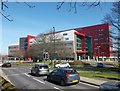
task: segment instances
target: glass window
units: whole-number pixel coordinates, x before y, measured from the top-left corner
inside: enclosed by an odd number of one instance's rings
[[[63,33],[63,36],[69,35],[67,33]]]
[[[101,31],[104,31],[102,28]]]
[[[66,73],[71,74],[76,74],[78,72],[76,70],[72,69],[68,70],[66,70]]]
[[[97,32],[99,32],[99,30],[94,30]]]
[[[100,40],[104,40],[104,38],[100,38]]]
[[[42,69],[47,69],[49,67],[46,65],[42,65],[44,66],[39,66],[40,69],[44,68]]]
[[[95,38],[94,41],[98,40],[99,39]]]
[[[101,54],[104,54],[104,52],[101,52]]]
[[[68,46],[72,46],[72,43],[67,43],[64,45]]]
[[[103,36],[103,34],[99,34],[99,36]]]
[[[69,38],[65,38],[65,40],[69,40]]]
[[[99,48],[94,48],[96,50]]]
[[[95,43],[95,45],[98,45],[98,43]]]

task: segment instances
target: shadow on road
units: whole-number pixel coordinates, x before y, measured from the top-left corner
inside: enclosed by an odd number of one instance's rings
[[[60,83],[52,81],[48,81],[47,78],[44,78],[43,80],[56,85],[61,86],[63,85],[60,85]],[[64,85],[64,86],[68,87],[66,86],[76,85],[78,83],[74,83],[72,84],[68,84]]]
[[[47,75],[38,75],[30,73],[28,73],[29,75],[37,77],[42,77]]]

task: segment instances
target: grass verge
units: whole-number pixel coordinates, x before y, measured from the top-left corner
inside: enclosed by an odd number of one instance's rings
[[[104,73],[100,72],[88,71],[78,71],[80,74],[80,76],[85,77],[98,79],[109,80],[120,80],[119,74],[120,76],[119,72],[118,74],[116,73],[117,74],[111,73]]]
[[[18,90],[10,83],[4,79],[5,78],[0,77],[0,85],[1,91],[11,91],[9,90],[14,91],[20,91]]]

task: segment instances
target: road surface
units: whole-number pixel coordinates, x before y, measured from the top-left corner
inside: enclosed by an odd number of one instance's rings
[[[10,80],[12,83],[17,89],[26,90],[34,89],[48,91],[48,90],[51,91],[57,90],[62,91],[73,91],[74,89],[79,91],[79,90],[81,91],[86,89],[90,90],[91,89],[92,91],[94,90],[98,90],[98,87],[93,85],[88,84],[80,82],[81,83],[75,84],[64,86],[60,86],[59,84],[51,82],[49,82],[46,80],[46,76],[34,76],[30,74],[30,71],[31,67],[29,66],[22,66],[12,65],[12,67],[8,68],[1,68],[2,70]]]

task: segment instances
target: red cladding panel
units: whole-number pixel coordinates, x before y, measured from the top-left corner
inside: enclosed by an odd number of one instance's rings
[[[110,45],[108,45],[109,43],[110,38],[109,40],[110,37],[109,32],[109,28],[110,28],[108,24],[101,24],[99,25],[91,26],[80,28],[74,29],[80,33],[85,34],[87,36],[91,36],[92,38],[92,49],[94,57],[95,56],[99,56],[97,55],[101,56],[105,56],[109,57],[110,55]],[[82,41],[84,42],[83,49],[85,46],[85,40]],[[99,50],[98,48],[97,50],[98,46],[100,46]]]

